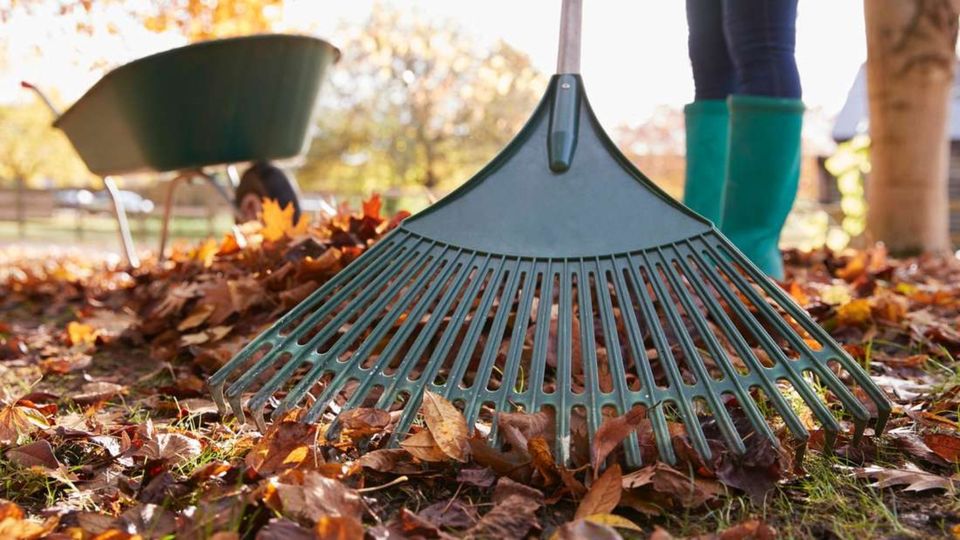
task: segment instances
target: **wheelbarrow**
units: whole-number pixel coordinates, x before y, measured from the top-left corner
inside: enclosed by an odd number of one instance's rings
[[[327,68],[339,59],[339,50],[323,40],[305,36],[266,34],[201,42],[141,58],[110,71],[62,114],[38,88],[24,81],[23,86],[36,92],[56,116],[53,126],[63,131],[91,172],[102,177],[112,199],[125,258],[131,266],[139,266],[124,208],[113,177],[132,173],[177,171],[167,188],[159,252],[161,259],[165,254],[174,191],[182,182],[198,178],[205,181],[229,204],[238,220],[255,217],[263,197],[275,199],[283,206],[293,203],[296,216],[300,212],[297,185],[270,161],[298,156],[304,149],[316,101]],[[223,182],[205,168],[225,165],[227,181]],[[253,162],[241,177],[233,164]]]

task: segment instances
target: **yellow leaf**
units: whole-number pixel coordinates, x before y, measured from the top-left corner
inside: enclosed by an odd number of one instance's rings
[[[294,211],[293,205],[289,204],[285,207],[281,209],[278,202],[272,199],[264,199],[261,214],[261,220],[264,226],[261,232],[264,239],[268,241],[278,241],[294,229],[293,219]],[[301,219],[301,222],[306,220]]]
[[[840,306],[837,311],[838,323],[842,325],[853,326],[859,326],[867,322],[871,316],[871,309],[869,300],[865,299],[857,299],[848,302]]]
[[[21,436],[27,435],[40,428],[48,428],[49,424],[43,414],[39,411],[33,408],[13,404],[0,409],[0,444],[9,444],[16,443]]]
[[[213,263],[213,261],[219,250],[219,243],[214,239],[210,238],[198,245],[192,255],[194,259],[202,263],[205,268],[209,268]]]
[[[462,413],[450,402],[436,393],[426,391],[424,395],[421,410],[428,428],[439,448],[449,457],[462,462],[466,462],[469,454],[468,431],[466,421]]]
[[[71,321],[67,327],[67,331],[68,339],[71,345],[90,345],[95,342],[99,332],[92,327],[92,326],[75,321]]]
[[[638,531],[642,531],[642,528],[630,520],[624,517],[607,513],[599,513],[586,516],[582,519],[598,524],[613,527]]]

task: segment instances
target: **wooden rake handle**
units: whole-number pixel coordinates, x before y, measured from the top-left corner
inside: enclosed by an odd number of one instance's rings
[[[561,23],[560,27],[557,69],[557,74],[576,74],[580,73],[581,43],[582,0],[562,0]]]

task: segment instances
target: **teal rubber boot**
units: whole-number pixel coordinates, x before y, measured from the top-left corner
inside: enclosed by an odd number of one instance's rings
[[[686,105],[684,109],[686,134],[686,166],[683,204],[719,226],[720,221],[728,144],[727,145],[729,116],[726,100],[701,100]]]
[[[769,276],[779,280],[783,278],[783,262],[778,246],[781,230],[795,199],[799,180],[801,148],[801,130],[804,107],[801,101],[795,99],[737,95],[729,97],[730,122],[729,153],[722,209],[721,230],[744,254]]]

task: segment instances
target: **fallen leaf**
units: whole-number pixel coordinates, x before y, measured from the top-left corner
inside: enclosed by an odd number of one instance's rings
[[[440,448],[429,430],[423,430],[413,435],[408,437],[399,443],[401,447],[415,457],[421,460],[429,462],[441,462],[448,459],[448,455]]]
[[[316,426],[293,421],[283,421],[272,424],[268,431],[246,456],[245,461],[248,466],[263,477],[271,476],[286,470],[300,467],[313,454],[312,449],[316,435]]]
[[[428,428],[436,443],[443,453],[451,458],[461,462],[466,462],[469,456],[468,431],[466,421],[462,414],[454,405],[438,394],[426,390],[424,394],[421,410]]]
[[[719,534],[718,540],[774,540],[778,535],[776,529],[759,520],[749,520],[722,530]]]
[[[714,499],[724,492],[723,487],[717,482],[690,476],[674,469],[665,463],[659,462],[621,477],[623,489],[630,490],[631,502],[640,501],[650,501],[658,504],[663,503],[669,506],[676,506],[684,508],[697,508]],[[648,508],[637,508],[643,512]]]
[[[67,326],[67,336],[68,344],[72,346],[83,345],[91,345],[95,343],[98,336],[97,330],[93,327],[89,325],[75,321],[71,321]]]
[[[324,516],[336,517],[340,516],[359,520],[362,514],[364,506],[360,494],[337,480],[327,478],[315,471],[309,471],[304,475],[302,485],[290,484],[277,484],[277,490],[284,512],[296,518],[317,522]]]
[[[640,426],[642,421],[646,418],[646,408],[642,406],[636,406],[622,415],[606,419],[597,430],[591,445],[591,464],[594,471],[598,471],[601,464],[612,451],[625,439]]]
[[[952,463],[960,463],[960,438],[955,435],[944,433],[928,433],[923,435],[923,442],[936,454],[945,460]]]
[[[351,540],[364,538],[364,529],[360,521],[356,517],[350,516],[333,516],[323,515],[317,521],[314,529],[317,540]]]
[[[465,538],[481,539],[492,538],[524,538],[531,528],[540,528],[536,516],[536,512],[541,505],[528,498],[513,494],[502,501],[480,519],[478,523],[464,534]]]
[[[585,519],[577,519],[574,521],[569,522],[558,528],[550,538],[550,540],[622,540],[622,536],[614,529],[610,526]]]
[[[622,474],[619,464],[615,464],[607,469],[591,486],[589,490],[577,508],[574,519],[578,519],[595,514],[608,514],[619,504],[622,488]]]
[[[29,444],[8,450],[5,455],[7,459],[23,467],[32,467],[36,466],[43,467],[50,469],[58,469],[60,465],[49,442],[45,440],[40,440]]]
[[[206,303],[204,304],[198,304],[191,313],[178,324],[176,328],[180,332],[197,327],[204,323],[210,316],[216,308],[216,305]]]
[[[904,469],[893,469],[876,466],[855,469],[855,474],[859,477],[866,477],[876,479],[876,482],[871,486],[882,488],[905,485],[904,491],[919,492],[934,489],[943,489],[951,493],[955,493],[955,485],[953,479],[921,470],[912,464],[908,464]]]
[[[102,381],[85,383],[81,388],[79,393],[72,396],[73,401],[84,404],[107,400],[116,396],[124,392],[126,387],[118,384]]]
[[[17,442],[21,436],[29,435],[38,429],[45,429],[51,427],[43,413],[35,408],[14,403],[3,407],[0,411],[0,444],[12,444]]]

